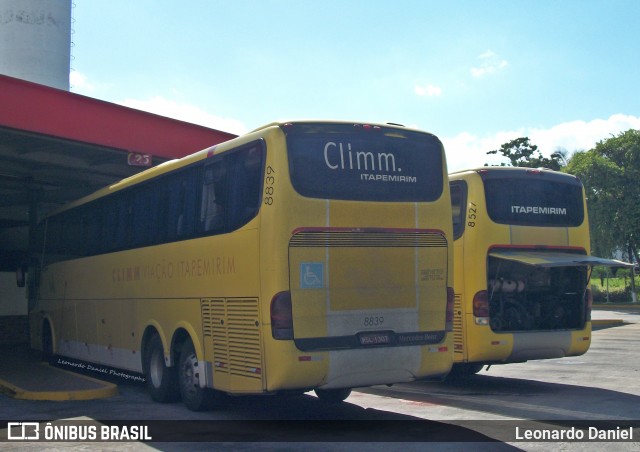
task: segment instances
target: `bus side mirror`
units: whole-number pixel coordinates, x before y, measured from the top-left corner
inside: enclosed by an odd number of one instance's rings
[[[21,264],[20,264],[16,270],[16,281],[17,287],[21,288],[25,287],[26,283],[27,271],[27,265],[23,263]]]

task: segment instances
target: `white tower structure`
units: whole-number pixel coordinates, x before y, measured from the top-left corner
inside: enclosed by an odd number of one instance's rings
[[[71,33],[71,0],[0,0],[0,74],[22,79],[68,91],[69,86]]]

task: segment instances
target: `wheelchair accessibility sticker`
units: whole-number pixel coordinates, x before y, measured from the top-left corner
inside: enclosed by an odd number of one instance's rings
[[[310,263],[300,263],[300,287],[303,289],[319,289],[324,288],[324,263],[320,262],[314,262]]]

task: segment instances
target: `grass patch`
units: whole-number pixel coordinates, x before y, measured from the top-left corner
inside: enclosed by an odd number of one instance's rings
[[[591,286],[594,303],[623,303],[632,301],[631,290],[631,279],[627,272],[613,277],[600,276],[594,272],[591,279]],[[640,291],[640,276],[635,276],[635,288],[636,296]],[[608,290],[608,299],[607,297]]]

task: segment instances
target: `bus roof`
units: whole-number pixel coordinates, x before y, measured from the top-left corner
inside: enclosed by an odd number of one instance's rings
[[[475,173],[479,175],[484,179],[495,177],[503,178],[504,177],[519,177],[529,175],[547,176],[552,180],[579,181],[578,177],[574,175],[553,170],[546,168],[533,168],[523,167],[501,166],[486,166],[484,167],[480,167],[457,171],[449,174],[450,178],[456,179],[460,177]]]
[[[170,160],[107,186],[77,200],[71,202],[50,213],[46,217],[53,216],[60,212],[85,204],[94,200],[150,179],[154,177],[189,165],[195,162],[235,147],[255,140],[258,133],[273,127],[281,127],[287,124],[345,124],[378,126],[393,129],[415,131],[438,138],[431,133],[402,126],[398,124],[386,123],[387,124],[338,120],[323,120],[303,119],[305,120],[275,121],[264,125],[245,134],[177,159]]]
[[[275,126],[280,127],[287,124],[335,124],[368,125],[403,130],[408,130],[423,133],[434,136],[436,136],[429,132],[395,123],[367,122],[359,121],[337,120],[313,119],[298,119],[294,120],[281,120],[272,122],[264,125],[251,131],[251,133]]]

